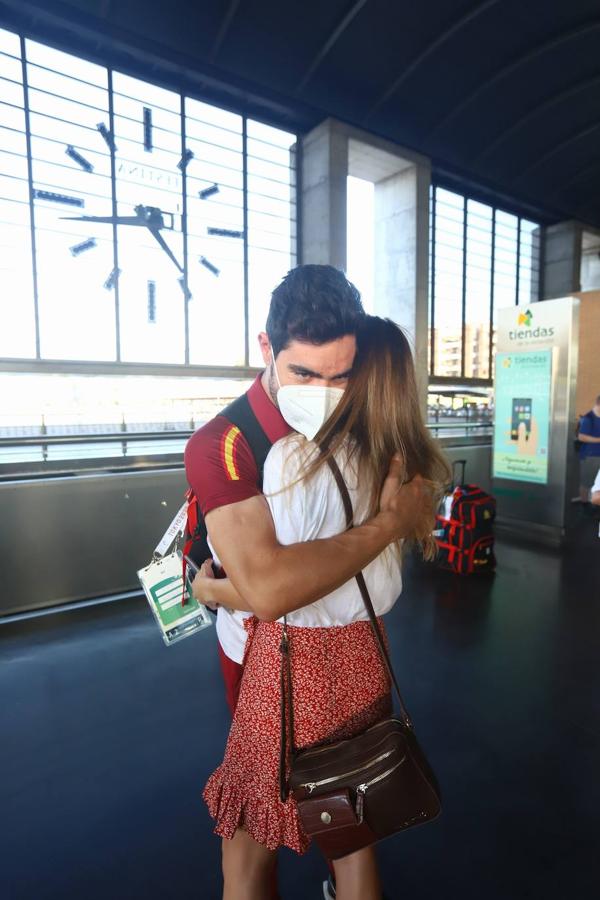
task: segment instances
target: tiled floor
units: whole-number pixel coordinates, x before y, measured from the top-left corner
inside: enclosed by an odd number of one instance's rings
[[[596,900],[600,895],[600,547],[596,524],[585,520],[571,549],[561,553],[498,542],[498,574],[488,581],[461,580],[413,563],[407,568],[405,592],[387,620],[393,654],[405,699],[444,790],[444,814],[438,821],[392,839],[379,847],[385,888],[388,898],[471,900]],[[219,761],[226,735],[227,723],[212,629],[167,649],[162,644],[145,603],[142,599],[0,626],[0,831],[1,835],[0,898],[10,900],[219,900],[219,845],[199,795],[206,776]],[[282,900],[318,900],[324,867],[312,850],[304,859],[284,852],[280,869]]]

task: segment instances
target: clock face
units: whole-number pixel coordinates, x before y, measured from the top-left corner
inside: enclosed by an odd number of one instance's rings
[[[263,328],[268,294],[293,263],[293,201],[291,149],[292,136],[226,111],[26,39],[27,98],[33,183],[35,276],[41,358],[234,366],[257,362],[251,352],[254,333]],[[28,179],[24,177],[24,207],[28,198]]]
[[[34,169],[36,221],[40,230],[35,253],[41,282],[47,284],[50,269],[54,272],[52,298],[40,297],[40,316],[54,316],[53,341],[42,348],[42,355],[100,359],[113,359],[118,321],[120,359],[126,361],[183,362],[185,355],[186,309],[195,334],[190,336],[190,361],[223,363],[225,341],[216,342],[209,309],[217,309],[221,328],[226,316],[229,339],[226,343],[238,349],[230,364],[243,364],[245,321],[243,303],[244,232],[241,117],[225,113],[234,127],[226,139],[229,146],[210,145],[206,138],[216,139],[214,125],[187,117],[192,133],[182,154],[180,95],[115,72],[113,76],[113,117],[109,113],[107,88],[96,87],[96,107],[77,117],[64,99],[57,99],[51,111],[61,114],[61,139],[48,145],[36,138],[37,150],[50,158],[37,162]],[[76,336],[90,328],[94,339],[86,343]],[[184,242],[184,228],[187,232],[187,267]],[[195,111],[201,115],[204,104],[197,103]],[[194,143],[203,159],[195,158]],[[115,257],[113,235],[118,239]],[[191,308],[195,292],[199,301]]]

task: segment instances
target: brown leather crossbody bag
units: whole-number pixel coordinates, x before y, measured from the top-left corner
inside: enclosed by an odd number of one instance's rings
[[[359,573],[356,578],[383,661],[398,696],[400,714],[385,719],[352,738],[301,750],[294,749],[294,719],[289,635],[284,621],[281,648],[281,727],[280,794],[284,802],[290,791],[297,802],[303,830],[315,840],[327,858],[336,859],[349,854],[407,828],[436,818],[441,810],[439,785],[416,738],[411,720],[405,708],[363,575]],[[343,500],[348,527],[352,526],[353,516],[352,503],[342,475],[334,459],[327,461],[335,478]]]

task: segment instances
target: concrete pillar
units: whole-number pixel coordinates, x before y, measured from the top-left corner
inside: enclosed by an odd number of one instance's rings
[[[348,140],[344,133],[333,127],[333,120],[326,120],[302,140],[302,184],[301,209],[302,237],[302,263],[329,264],[346,271],[347,204]]]
[[[420,395],[426,401],[428,374],[427,366],[428,310],[429,171],[420,166],[410,165],[399,172],[375,183],[375,311],[377,315],[390,318],[406,330],[413,344]]]
[[[375,186],[375,312],[396,322],[404,328],[412,342],[423,411],[426,407],[427,385],[429,209],[430,163],[425,157],[333,119],[327,119],[304,138],[302,154],[302,261],[306,263],[327,263],[346,270],[347,214],[347,176],[353,176],[373,182]]]
[[[542,285],[542,299],[552,299],[569,295],[581,290],[580,276],[583,227],[580,223],[573,221],[567,221],[545,228],[541,285]]]

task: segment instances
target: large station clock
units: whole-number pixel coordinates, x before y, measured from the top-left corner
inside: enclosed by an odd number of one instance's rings
[[[118,298],[117,340],[124,346],[121,358],[137,360],[151,355],[166,362],[182,358],[184,304],[192,300],[193,267],[200,267],[213,279],[223,278],[223,259],[210,258],[210,238],[242,244],[245,231],[223,226],[219,220],[211,222],[210,211],[222,190],[217,181],[202,179],[202,158],[190,145],[176,154],[173,145],[182,143],[180,134],[154,134],[152,107],[144,106],[138,123],[128,120],[124,136],[113,135],[106,121],[97,123],[94,132],[85,136],[86,146],[55,141],[52,148],[54,172],[60,164],[62,183],[58,188],[55,180],[34,180],[34,199],[47,226],[37,245],[41,266],[53,267],[72,309],[77,288],[81,296],[79,303],[85,305],[87,295],[99,296],[98,287]],[[192,252],[187,241],[190,203],[204,207],[201,226],[196,225]],[[172,351],[166,352],[167,333],[163,330],[162,339],[142,328],[156,324],[173,329]],[[189,169],[194,169],[194,179],[188,179]],[[190,183],[196,193],[190,196]]]

